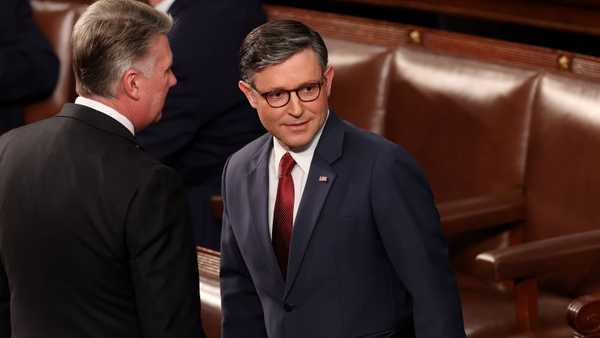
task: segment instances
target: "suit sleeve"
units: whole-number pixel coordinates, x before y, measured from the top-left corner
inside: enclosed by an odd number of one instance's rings
[[[127,230],[127,243],[130,255],[130,266],[138,310],[140,325],[145,338],[180,338],[185,337],[194,338],[203,337],[200,319],[200,304],[197,260],[192,238],[188,211],[180,180],[171,169],[158,165],[149,174],[142,178],[139,188],[130,204],[129,215],[126,226]]]
[[[57,82],[59,66],[58,60],[49,44],[33,20],[29,0],[8,0],[7,5],[3,4],[3,9],[0,15],[0,103],[14,102],[22,100],[29,100],[43,97],[51,93]]]
[[[9,289],[7,276],[1,259],[0,260],[0,337],[11,337],[10,312],[10,293]]]
[[[225,166],[222,182],[222,191],[224,203],[224,209],[222,230],[220,275],[222,322],[222,338],[235,338],[240,337],[267,338],[262,307],[255,287],[242,256],[230,222],[226,192],[228,191],[226,176],[229,161]]]
[[[439,218],[429,186],[424,176],[412,158],[397,146],[391,151],[381,153],[372,172],[371,198],[375,219],[386,251],[399,277],[410,294],[413,306],[413,316],[416,338],[465,338],[460,302],[454,274],[451,268],[446,241],[442,233]]]

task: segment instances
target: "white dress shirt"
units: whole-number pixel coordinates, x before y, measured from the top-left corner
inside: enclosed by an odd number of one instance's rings
[[[274,211],[275,203],[276,199],[279,179],[279,161],[288,151],[296,163],[291,173],[294,183],[294,196],[293,223],[295,220],[306,183],[314,153],[329,115],[329,111],[324,122],[320,129],[315,135],[309,146],[301,152],[295,152],[287,149],[277,138],[273,137],[273,146],[270,157],[269,164],[269,196],[268,201],[269,233],[272,237]]]
[[[167,13],[171,6],[175,0],[163,0],[155,6],[154,7],[155,9],[164,13]]]
[[[82,105],[91,108],[104,114],[112,118],[121,124],[130,131],[132,135],[135,135],[134,127],[131,121],[126,117],[112,108],[98,101],[80,96],[78,96],[75,101],[75,105],[76,104]]]

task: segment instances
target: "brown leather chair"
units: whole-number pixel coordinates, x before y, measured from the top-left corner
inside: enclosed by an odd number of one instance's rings
[[[203,326],[207,338],[220,338],[221,316],[219,274],[219,268],[220,256],[218,252],[198,246],[197,251],[198,266],[199,270],[201,302],[202,303],[201,314]]]
[[[523,227],[523,244],[479,254],[478,258],[487,276],[496,280],[513,280],[516,286],[518,310],[524,324],[523,329],[546,330],[544,323],[536,322],[538,308],[542,313],[546,310],[543,304],[537,304],[536,300],[548,297],[561,297],[566,301],[572,301],[568,308],[568,320],[572,327],[577,330],[578,337],[597,337],[600,332],[600,295],[600,270],[596,269],[600,261],[600,214],[598,210],[598,197],[600,193],[600,158],[597,154],[600,144],[600,82],[579,79],[567,75],[545,74],[539,83],[533,106],[526,170],[526,182],[527,219]],[[551,326],[557,328],[564,327],[566,311]]]
[[[454,212],[448,206],[467,201],[486,201],[496,203],[503,198],[517,203],[522,198],[532,96],[539,76],[535,71],[435,53],[419,48],[398,47],[394,56],[388,94],[385,137],[404,146],[414,156],[425,171],[443,215]],[[456,229],[445,223],[446,234],[450,235],[451,252],[460,287],[465,325],[470,337],[488,337],[502,330],[499,325],[506,327],[511,325],[499,322],[502,317],[514,318],[511,297],[489,281],[482,280],[473,274],[474,257],[483,250],[509,246],[511,242],[510,226],[524,217],[523,208],[516,204],[521,209],[504,219],[496,218],[489,224],[478,224],[486,230],[474,233],[473,228]],[[478,210],[481,206],[473,205],[472,210]],[[491,304],[495,304],[494,311],[489,311]]]

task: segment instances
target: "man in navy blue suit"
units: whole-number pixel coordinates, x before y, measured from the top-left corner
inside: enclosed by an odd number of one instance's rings
[[[246,34],[266,20],[258,0],[231,0],[209,1],[187,0],[147,0],[156,8],[170,13],[174,18],[174,27],[168,35],[174,57],[173,70],[178,79],[178,84],[172,88],[168,95],[160,122],[148,128],[138,135],[138,140],[151,155],[177,170],[184,178],[188,200],[190,207],[196,243],[209,248],[218,249],[220,240],[220,225],[214,222],[209,205],[210,196],[220,194],[220,177],[226,158],[246,144],[264,133],[258,118],[237,88],[239,53],[239,48]]]
[[[0,13],[0,134],[23,124],[22,106],[32,100],[41,98],[51,93],[57,81],[59,64],[51,48],[33,21],[29,0],[5,0],[2,4],[2,9]]]
[[[224,338],[244,337],[297,338],[325,337],[330,338],[368,337],[465,338],[461,310],[455,279],[449,262],[447,244],[441,232],[438,213],[427,181],[411,156],[399,146],[380,137],[361,130],[338,118],[327,106],[335,70],[327,64],[327,50],[321,37],[305,25],[295,21],[273,21],[258,28],[248,35],[241,49],[241,90],[258,113],[261,121],[269,133],[246,146],[228,159],[223,175],[224,211],[221,256],[222,333]]]

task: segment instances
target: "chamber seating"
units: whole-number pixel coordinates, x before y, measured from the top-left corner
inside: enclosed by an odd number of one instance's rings
[[[431,183],[441,215],[443,229],[449,239],[452,258],[459,283],[466,328],[469,337],[506,338],[535,337],[593,337],[600,334],[600,270],[595,269],[600,253],[600,213],[596,205],[600,190],[599,160],[600,138],[600,59],[528,46],[383,22],[277,6],[265,6],[269,17],[302,20],[323,34],[330,51],[330,62],[336,69],[331,104],[337,114],[357,125],[403,145],[419,162]],[[34,0],[34,15],[58,52],[62,68],[58,91],[48,102],[54,109],[39,106],[28,108],[28,122],[51,115],[75,96],[70,68],[70,51],[65,39],[83,5]],[[219,337],[220,313],[218,281],[218,253],[198,248],[204,325],[209,337]]]

